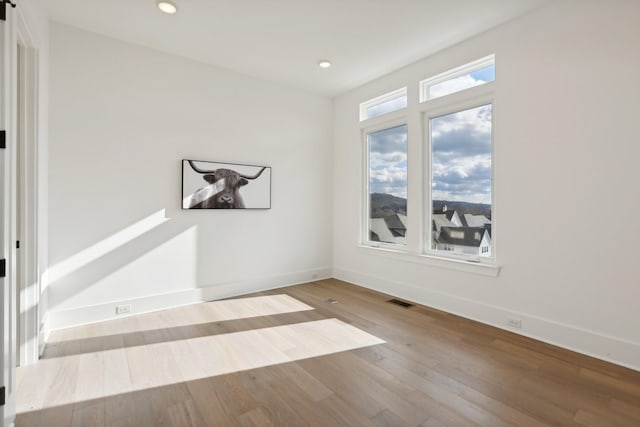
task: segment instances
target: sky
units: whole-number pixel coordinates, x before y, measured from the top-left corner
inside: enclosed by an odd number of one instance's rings
[[[375,132],[369,134],[369,165],[370,193],[384,193],[403,198],[407,198],[407,125],[400,126]]]
[[[374,105],[367,108],[366,117],[369,118],[375,117],[389,112],[394,111],[407,107],[407,97],[408,96],[404,95],[379,104]]]
[[[491,169],[492,165],[491,152],[492,110],[491,105],[486,105],[434,118],[431,122],[432,142],[432,199],[437,200],[460,201],[491,204]],[[389,194],[406,199],[407,189],[407,125],[369,133],[370,192]],[[438,97],[493,80],[496,69],[492,66],[430,87],[430,97]]]
[[[440,97],[449,94],[465,89],[480,85],[487,82],[495,80],[495,66],[493,65],[475,71],[471,73],[459,76],[433,85],[429,87],[429,99]]]

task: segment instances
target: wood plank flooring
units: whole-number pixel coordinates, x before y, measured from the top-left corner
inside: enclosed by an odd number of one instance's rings
[[[420,305],[406,309],[386,302],[391,297],[333,279],[255,294],[235,299],[193,305],[53,332],[43,359],[36,364],[18,369],[16,426],[419,426],[428,427],[455,426],[640,426],[640,373]]]

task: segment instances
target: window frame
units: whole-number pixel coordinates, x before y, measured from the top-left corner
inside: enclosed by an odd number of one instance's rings
[[[407,115],[403,115],[385,120],[381,120],[368,126],[360,127],[363,167],[363,186],[361,206],[361,216],[360,245],[372,248],[382,248],[402,252],[409,252],[408,241],[404,244],[383,242],[370,240],[369,213],[370,215],[370,151],[368,135],[380,131],[403,126],[407,126],[407,158],[409,151],[409,121]],[[407,219],[409,216],[408,208],[409,204],[409,164],[407,164]],[[377,115],[375,118],[382,117]]]
[[[496,254],[496,208],[495,163],[496,141],[495,129],[496,115],[495,82],[484,84],[437,98],[420,104],[421,118],[421,124],[423,132],[422,145],[424,147],[422,161],[424,191],[422,196],[423,202],[423,225],[424,234],[421,240],[422,254],[429,257],[443,259],[448,259],[469,262],[491,266],[495,266],[497,261]],[[487,105],[492,105],[491,126],[491,243],[490,249],[491,256],[487,257],[476,255],[456,253],[452,251],[447,251],[432,249],[432,226],[433,214],[432,175],[432,136],[431,119]]]

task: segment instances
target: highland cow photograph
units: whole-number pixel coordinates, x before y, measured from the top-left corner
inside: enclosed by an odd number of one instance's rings
[[[267,166],[258,166],[194,160],[182,160],[182,209],[271,209],[271,168]]]

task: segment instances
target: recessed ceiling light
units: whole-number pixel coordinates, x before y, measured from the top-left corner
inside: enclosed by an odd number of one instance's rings
[[[158,1],[157,4],[158,8],[163,12],[169,14],[175,14],[177,11],[177,6],[173,1],[167,0],[161,0],[163,1]]]
[[[318,62],[318,66],[321,68],[327,68],[331,67],[332,64],[331,61],[324,59],[325,60],[321,60]]]

